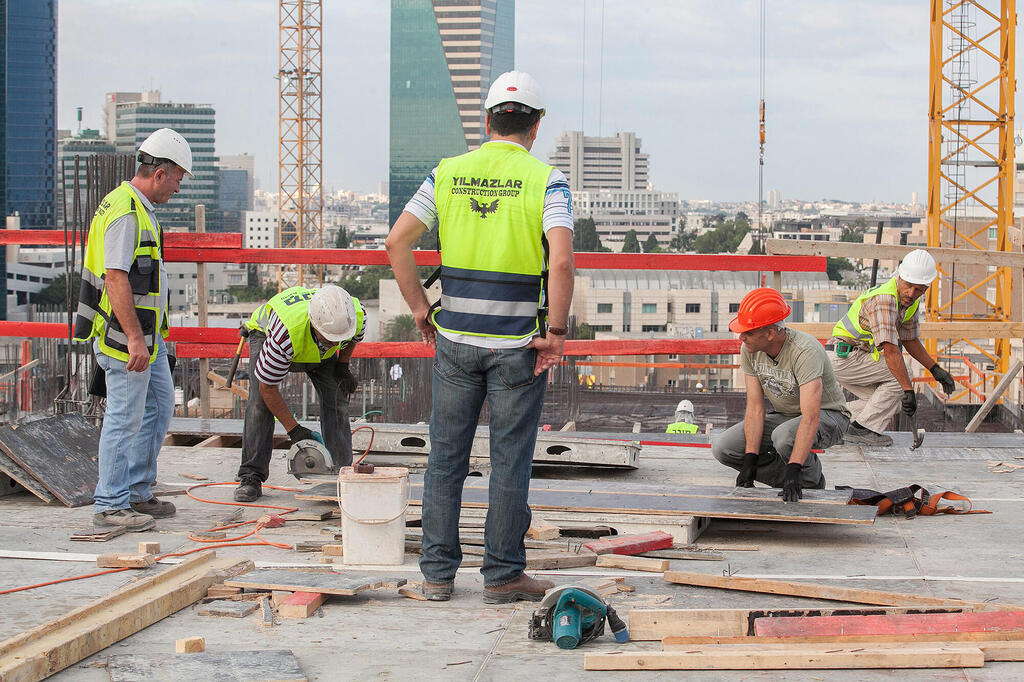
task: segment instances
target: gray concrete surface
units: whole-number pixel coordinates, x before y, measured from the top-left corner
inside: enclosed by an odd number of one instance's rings
[[[973,498],[977,507],[995,512],[987,515],[878,519],[873,526],[836,526],[743,521],[714,521],[698,543],[723,548],[727,562],[672,562],[673,569],[812,580],[830,584],[932,595],[1024,603],[1024,541],[1019,529],[1024,522],[1024,470],[1003,474],[990,473],[986,460],[1024,461],[1024,437],[1001,434],[929,434],[922,451],[910,452],[905,434],[897,434],[896,448],[875,451],[849,446],[831,448],[822,458],[829,487],[842,484],[885,490],[917,481],[932,489],[954,489]],[[280,620],[272,629],[259,625],[259,612],[241,620],[199,616],[191,606],[54,676],[56,680],[109,680],[102,663],[112,654],[173,651],[175,638],[205,636],[208,651],[291,648],[310,680],[421,680],[628,679],[754,680],[779,678],[779,672],[749,671],[600,673],[583,671],[583,656],[586,651],[656,650],[655,641],[617,645],[610,636],[570,652],[527,638],[527,623],[535,605],[485,606],[478,568],[461,570],[453,600],[447,603],[416,602],[386,590],[332,599],[308,620]],[[26,493],[0,499],[0,545],[6,552],[95,553],[134,550],[140,540],[159,541],[164,552],[196,547],[187,537],[189,531],[206,529],[236,507],[202,503],[181,495],[169,498],[180,508],[177,517],[158,521],[154,531],[124,535],[106,543],[69,542],[70,531],[91,524],[91,509],[45,505]],[[760,608],[837,603],[673,585],[652,574],[578,569],[546,574],[559,583],[581,575],[625,575],[637,592],[615,595],[611,601],[622,616],[634,608]],[[683,484],[729,484],[736,475],[715,463],[706,447],[645,447],[638,470],[630,472],[546,467],[535,472],[538,477]],[[2,596],[1,638],[7,638],[101,596],[132,577],[124,572]],[[160,460],[160,483],[173,488],[196,484],[180,474],[201,474],[213,481],[231,481],[237,464],[237,449],[165,447]],[[95,566],[85,562],[0,558],[0,589],[87,573]],[[937,680],[1024,680],[1024,663],[989,663],[983,669],[926,671],[925,677]],[[264,547],[239,547],[219,552],[260,561],[318,565],[319,554]],[[893,677],[890,671],[787,671],[787,680],[881,680]],[[318,529],[332,522],[295,522],[262,533],[267,539],[282,542],[327,538]],[[268,491],[262,502],[272,505],[318,507],[317,503],[295,502],[290,491]],[[274,455],[271,484],[302,488],[286,474],[282,455]],[[232,485],[194,491],[200,497],[230,502]],[[414,556],[407,555],[406,566],[376,573],[419,578]],[[759,551],[729,551],[730,546],[757,545]]]

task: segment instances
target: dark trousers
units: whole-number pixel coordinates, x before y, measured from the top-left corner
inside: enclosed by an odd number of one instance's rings
[[[292,363],[288,372],[304,372],[312,382],[320,403],[322,436],[336,466],[352,465],[351,428],[348,411],[349,394],[341,391],[335,376],[336,359],[332,357],[322,363]],[[251,377],[248,402],[245,409],[241,461],[237,476],[239,480],[247,476],[256,476],[261,482],[268,480],[273,441],[275,417],[263,401],[257,381]],[[254,363],[266,339],[262,333],[255,331],[249,335],[250,366]]]

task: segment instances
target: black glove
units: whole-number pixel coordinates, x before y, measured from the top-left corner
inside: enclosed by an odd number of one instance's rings
[[[777,496],[782,497],[784,502],[796,502],[802,498],[801,481],[801,475],[802,465],[798,463],[789,462],[786,467],[784,476],[782,489]]]
[[[912,416],[916,413],[917,407],[917,400],[915,390],[905,390],[902,399],[902,412],[908,416]]]
[[[950,374],[936,363],[929,371],[936,380],[941,385],[943,390],[947,395],[952,394],[956,386],[954,380]]]
[[[320,440],[313,431],[299,424],[297,424],[292,430],[288,431],[288,435],[294,445],[295,444],[303,440]]]
[[[357,381],[350,370],[349,362],[336,362],[334,370],[334,376],[341,391],[347,394],[353,394],[358,386]]]
[[[743,458],[742,465],[740,472],[736,480],[736,487],[753,488],[756,474],[759,455],[758,453],[746,453]]]

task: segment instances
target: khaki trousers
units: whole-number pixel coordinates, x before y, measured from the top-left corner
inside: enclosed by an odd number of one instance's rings
[[[856,348],[845,358],[838,357],[833,349],[829,353],[836,380],[846,389],[858,396],[859,400],[848,403],[848,407],[855,421],[865,428],[880,434],[900,406],[903,390],[889,369],[883,357],[873,360],[869,352]]]

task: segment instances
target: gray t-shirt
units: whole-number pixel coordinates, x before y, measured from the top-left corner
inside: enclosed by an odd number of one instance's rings
[[[106,270],[114,269],[129,272],[134,258],[138,228],[134,214],[130,213],[110,223],[107,228],[104,240],[104,266]],[[161,319],[158,323],[158,327],[167,314],[168,294],[168,279],[164,260],[160,260],[160,301]],[[137,195],[146,211],[153,226],[159,228],[153,205],[143,193],[133,186]]]
[[[833,410],[850,416],[842,390],[835,378],[832,366],[821,343],[811,335],[794,329],[787,329],[785,342],[777,357],[773,358],[763,351],[750,353],[745,345],[741,345],[740,362],[741,370],[747,375],[753,375],[757,377],[766,396],[778,413],[788,416],[797,416],[801,415],[799,387],[820,377],[822,381],[821,409]]]

